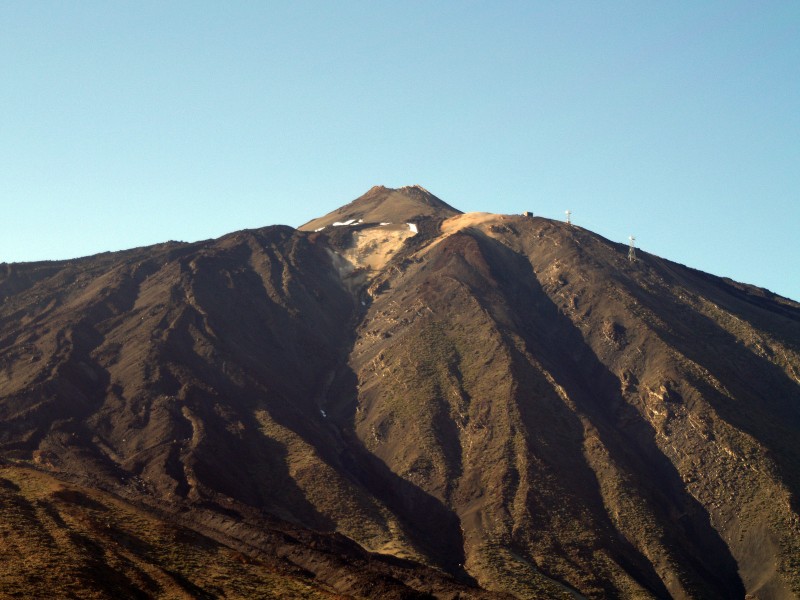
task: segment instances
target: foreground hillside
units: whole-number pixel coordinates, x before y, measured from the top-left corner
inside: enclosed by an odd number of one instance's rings
[[[2,491],[8,498],[6,561],[17,555],[24,568],[3,571],[0,588],[24,592],[64,580],[42,562],[42,550],[73,558],[62,567],[84,596],[114,597],[115,584],[146,596],[255,597],[342,594],[346,596],[524,597],[793,598],[800,596],[800,305],[759,289],[717,278],[645,253],[630,263],[626,248],[580,228],[539,218],[478,214],[463,215],[420,187],[377,189],[300,229],[269,227],[193,244],[173,243],[71,261],[0,265],[0,454],[6,462]],[[140,540],[128,543],[123,522],[142,522]],[[106,518],[112,534],[96,525]]]

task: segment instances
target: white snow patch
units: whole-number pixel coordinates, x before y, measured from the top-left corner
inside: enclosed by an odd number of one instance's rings
[[[327,415],[325,411],[321,409],[320,408],[320,413],[323,418],[327,418]]]
[[[342,226],[348,226],[353,224],[356,220],[354,219],[349,219],[349,220],[342,222],[335,222],[331,225],[335,227]]]
[[[313,231],[315,232],[319,232],[325,229],[324,225],[323,227],[318,228]]]
[[[389,222],[382,222],[381,221],[380,226],[384,226],[392,224]]]
[[[416,224],[412,223],[407,223],[411,232],[415,234],[418,233],[418,229]]]

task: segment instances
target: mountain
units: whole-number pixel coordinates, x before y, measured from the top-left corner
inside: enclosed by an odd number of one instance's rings
[[[5,562],[0,586],[37,596],[59,585],[82,597],[157,596],[274,597],[467,598],[796,598],[800,588],[800,304],[761,289],[719,278],[641,251],[630,262],[626,248],[582,228],[541,218],[457,211],[417,185],[396,190],[377,187],[353,202],[300,228],[265,227],[192,244],[172,243],[68,261],[0,265],[0,495],[4,495]]]
[[[313,220],[299,227],[300,231],[313,231],[339,223],[365,222],[370,224],[391,223],[402,223],[428,217],[450,217],[462,213],[420,186],[416,185],[397,189],[375,186],[366,193],[350,203],[322,217]]]

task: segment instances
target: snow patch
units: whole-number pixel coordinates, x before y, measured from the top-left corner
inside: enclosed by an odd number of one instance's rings
[[[389,222],[382,222],[381,221],[380,226],[384,226],[392,224]]]
[[[410,231],[415,234],[418,233],[418,229],[416,224],[412,223],[407,223],[408,226]]]
[[[323,227],[318,228],[313,231],[315,232],[319,232],[325,229],[324,225]]]
[[[357,220],[353,218],[343,222],[335,222],[331,225],[335,227],[344,226],[348,226],[353,224],[353,223]]]
[[[327,415],[325,411],[321,409],[320,408],[320,413],[323,418],[327,418]]]

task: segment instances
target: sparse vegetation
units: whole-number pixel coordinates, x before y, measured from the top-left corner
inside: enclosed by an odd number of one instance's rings
[[[334,596],[306,577],[290,575],[193,532],[157,519],[126,503],[107,495],[60,482],[45,474],[23,467],[0,467],[0,537],[3,541],[0,564],[0,595],[9,598],[51,597],[56,598],[252,598],[330,598]]]

